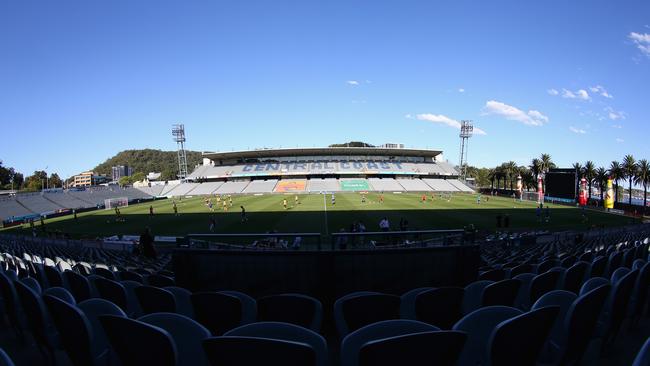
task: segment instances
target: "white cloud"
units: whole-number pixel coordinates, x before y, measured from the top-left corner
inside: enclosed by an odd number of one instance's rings
[[[618,143],[623,143],[624,141],[624,140],[620,138],[616,138],[615,141]]]
[[[551,88],[553,89],[548,89],[547,92],[549,95],[556,96],[559,94],[559,91],[555,89]]]
[[[569,129],[572,132],[578,134],[585,134],[587,133],[586,130],[573,127],[574,126],[570,126]]]
[[[644,55],[650,57],[650,33],[641,33],[631,32],[628,37]]]
[[[604,87],[600,85],[597,85],[589,88],[591,92],[598,94],[606,98],[610,98],[609,99],[613,98],[613,96],[607,92],[607,91]]]
[[[625,112],[621,111],[617,111],[610,107],[607,107],[603,109],[607,112],[607,115],[610,120],[614,120],[614,121],[618,120],[622,120],[626,119],[626,115]]]
[[[427,121],[435,123],[443,124],[456,129],[460,129],[462,124],[458,121],[444,115],[438,115],[427,113],[425,114],[419,114],[415,117],[419,120],[423,121]],[[472,131],[476,134],[481,135],[488,135],[485,131],[475,126],[474,126]]]
[[[345,82],[350,85],[357,86],[359,85],[359,82],[355,80],[349,80]]]
[[[459,88],[458,91],[460,93],[464,93],[465,91],[465,89],[463,88]]]
[[[413,116],[410,114],[406,114],[405,113],[404,118],[410,119],[413,119]]]
[[[491,100],[485,103],[484,112],[486,114],[492,114],[502,116],[509,120],[517,121],[532,126],[540,126],[549,121],[548,117],[536,110],[529,110],[527,113],[513,106],[497,101]]]
[[[582,89],[576,90],[578,91],[573,91],[565,89],[562,89],[562,98],[573,99],[586,100],[590,100],[591,98],[586,90]]]
[[[623,128],[623,126],[619,124],[615,124],[610,127],[614,128],[621,129]]]

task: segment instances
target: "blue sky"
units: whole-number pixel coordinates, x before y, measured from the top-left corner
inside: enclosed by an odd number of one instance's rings
[[[602,166],[629,153],[638,158],[650,158],[648,145],[650,106],[650,2],[646,1],[358,1],[102,1],[0,1],[0,125],[3,137],[0,152],[3,162],[27,174],[46,167],[66,176],[88,169],[125,148],[175,149],[170,132],[172,123],[185,123],[189,149],[221,151],[261,147],[318,146],[358,139],[372,143],[400,142],[413,147],[442,149],[452,163],[458,160],[459,146],[457,120],[470,119],[486,134],[472,137],[469,147],[469,163],[488,167],[510,159],[524,165],[541,153],[549,153],[560,166],[590,159]]]

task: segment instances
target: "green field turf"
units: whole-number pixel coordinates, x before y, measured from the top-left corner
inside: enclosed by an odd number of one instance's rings
[[[74,238],[88,238],[123,234],[138,235],[148,225],[155,235],[182,236],[193,233],[209,233],[210,217],[216,218],[217,227],[214,233],[263,233],[273,229],[282,232],[319,232],[326,234],[348,228],[353,221],[363,221],[368,231],[378,231],[378,221],[385,216],[390,220],[392,228],[397,228],[401,217],[409,221],[409,229],[459,229],[472,223],[476,228],[487,231],[496,229],[496,215],[509,215],[511,229],[584,229],[596,225],[622,225],[630,223],[630,218],[594,211],[587,211],[588,222],[583,222],[580,208],[550,204],[550,221],[540,223],[536,216],[536,203],[503,198],[482,196],[481,205],[476,203],[476,194],[454,194],[449,202],[435,193],[434,198],[429,194],[425,203],[421,203],[421,194],[384,194],[384,203],[379,203],[379,194],[368,194],[366,202],[362,203],[360,193],[338,193],[336,197],[336,205],[331,205],[331,195],[299,195],[299,204],[294,204],[294,195],[269,194],[261,196],[233,196],[233,206],[227,213],[215,204],[215,211],[211,212],[204,203],[204,199],[199,197],[176,200],[179,215],[174,217],[171,198],[127,207],[120,209],[125,222],[116,222],[114,210],[101,210],[79,214],[76,220],[69,216],[45,220],[47,230],[68,233]],[[242,223],[240,218],[241,204],[247,209],[248,222]],[[10,230],[27,232],[28,225]],[[286,197],[289,209],[284,210],[282,202]],[[154,216],[149,216],[149,205],[154,207]]]

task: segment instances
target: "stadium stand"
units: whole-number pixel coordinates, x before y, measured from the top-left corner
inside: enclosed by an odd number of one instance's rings
[[[473,190],[469,187],[463,183],[458,180],[453,179],[449,179],[448,182],[462,192],[473,192]]]
[[[83,201],[71,195],[64,191],[60,191],[55,193],[47,193],[43,196],[49,200],[64,208],[75,209],[88,207],[88,202]]]
[[[145,193],[147,196],[151,196],[156,197],[161,195],[162,191],[165,187],[165,185],[161,184],[156,184],[158,185],[153,185],[146,187],[138,187],[134,188],[141,191]]]
[[[237,194],[242,192],[246,187],[249,183],[249,181],[230,181],[226,182],[217,189],[214,193],[217,194]]]
[[[209,195],[211,194],[219,188],[223,183],[224,182],[207,182],[205,183],[200,183],[192,192],[193,195]]]
[[[430,179],[426,178],[428,179],[423,179],[424,182],[431,187],[434,191],[445,192],[457,192],[458,188],[447,181],[448,180],[442,179]]]
[[[170,192],[176,188],[181,182],[179,181],[169,181],[164,187],[161,192],[160,195],[161,196],[167,196],[169,192]]]
[[[340,188],[338,180],[334,178],[325,178],[321,179],[317,178],[307,180],[307,192],[336,192],[340,190]]]
[[[404,188],[398,182],[398,181],[392,178],[369,178],[369,184],[373,187],[374,191],[385,191],[389,192],[398,191],[404,191]]]
[[[397,182],[403,187],[405,191],[415,192],[419,192],[432,191],[432,188],[420,179],[397,179]]]
[[[5,198],[0,198],[0,219],[4,219],[12,217],[18,217],[33,214],[29,209],[22,205],[13,197],[9,197]]]
[[[269,193],[273,192],[276,185],[278,181],[277,179],[270,179],[266,180],[252,180],[248,186],[241,192],[243,193]]]
[[[31,194],[25,194],[16,196],[17,200],[24,206],[34,213],[39,213],[50,212],[58,210],[63,208],[52,201],[47,199],[40,193],[33,193]]]
[[[174,196],[182,196],[189,195],[193,194],[193,190],[199,186],[199,183],[182,183],[178,185],[177,185],[172,189],[166,192],[165,195],[169,197]]]
[[[279,180],[275,187],[274,191],[279,193],[290,192],[305,192],[307,184],[307,179],[291,179],[289,180]]]

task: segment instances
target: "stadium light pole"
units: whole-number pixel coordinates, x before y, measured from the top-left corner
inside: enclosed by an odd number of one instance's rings
[[[467,163],[468,139],[472,136],[473,132],[473,122],[470,120],[462,120],[461,123],[460,133],[459,136],[461,140],[460,153],[460,169],[461,176],[465,181],[467,170]]]
[[[172,127],[172,133],[174,140],[177,144],[177,150],[179,168],[179,172],[178,177],[182,180],[186,179],[187,173],[187,161],[185,149],[184,144],[186,140],[184,128],[184,124],[174,124]]]

